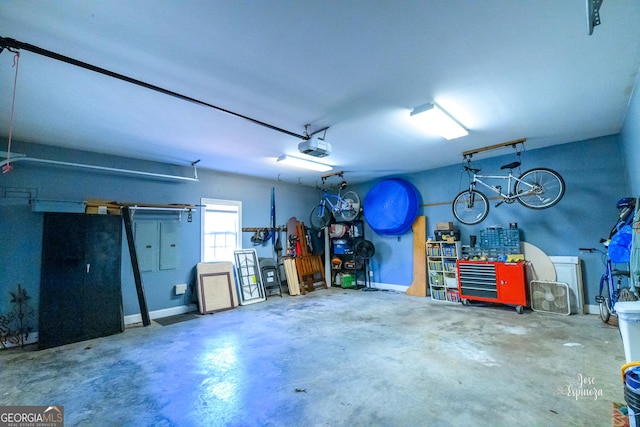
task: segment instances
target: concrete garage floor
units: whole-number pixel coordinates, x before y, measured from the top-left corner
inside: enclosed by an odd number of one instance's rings
[[[392,292],[367,292],[334,288],[295,297],[271,297],[267,301],[167,326],[131,327],[122,334],[41,351],[0,351],[0,405],[64,405],[67,426],[517,426],[611,426],[612,402],[623,402],[623,385],[619,371],[625,360],[618,328],[603,324],[596,315],[562,316],[527,311],[519,316],[512,307],[448,305]]]

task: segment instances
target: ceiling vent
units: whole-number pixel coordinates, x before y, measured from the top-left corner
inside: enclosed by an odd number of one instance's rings
[[[316,157],[325,157],[331,154],[331,145],[323,139],[316,136],[312,136],[308,139],[303,141],[298,144],[298,148],[301,153]]]

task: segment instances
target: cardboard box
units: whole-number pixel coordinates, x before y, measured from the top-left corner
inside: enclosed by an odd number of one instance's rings
[[[101,214],[116,215],[120,215],[121,211],[119,207],[117,208],[105,206],[87,206],[85,210],[86,215],[87,214]]]
[[[453,222],[440,222],[436,223],[436,230],[452,230],[454,229]]]
[[[86,214],[97,214],[120,215],[121,213],[120,205],[117,202],[105,200],[91,199],[86,202],[87,205],[85,211]]]

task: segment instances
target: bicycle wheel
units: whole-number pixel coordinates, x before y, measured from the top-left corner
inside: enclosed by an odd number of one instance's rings
[[[520,176],[519,181],[516,181],[514,188],[514,194],[516,194],[518,202],[524,206],[531,209],[544,209],[553,206],[559,202],[563,196],[565,191],[565,184],[563,178],[556,172],[550,169],[542,168],[538,168],[527,171]]]
[[[616,282],[616,287],[617,291],[612,305],[619,301],[621,302],[630,301],[637,301],[638,297],[634,291],[630,289],[630,272],[627,270],[621,270],[613,269],[611,273],[612,277],[612,281],[615,280]],[[615,310],[614,310],[612,314],[615,314]]]
[[[471,225],[477,224],[483,221],[487,216],[489,212],[489,202],[486,196],[481,192],[474,190],[467,190],[460,193],[456,196],[452,205],[453,213],[457,220],[464,224]]]
[[[600,281],[600,291],[598,297],[596,297],[596,300],[599,304],[599,310],[601,319],[604,323],[608,323],[611,315],[610,304],[611,300],[610,297],[608,277],[606,274],[602,274]]]
[[[359,196],[354,191],[347,191],[342,197],[338,210],[335,214],[337,221],[351,221],[355,220],[360,212],[361,204]]]
[[[321,203],[313,208],[310,215],[310,223],[313,228],[320,229],[328,226],[331,221],[331,213],[329,209],[325,205]]]

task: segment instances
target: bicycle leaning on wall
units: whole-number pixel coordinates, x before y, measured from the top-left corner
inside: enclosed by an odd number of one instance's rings
[[[611,258],[606,251],[596,250],[602,253],[602,261],[606,270],[601,277],[599,287],[599,292],[595,299],[599,306],[599,310],[601,319],[604,323],[608,323],[611,314],[616,314],[615,309],[615,304],[619,301],[634,301],[638,299],[630,286],[629,280],[630,276],[630,272],[628,268],[616,268],[616,264],[620,264],[620,260],[616,263]]]
[[[467,163],[463,169],[471,175],[469,188],[458,194],[453,201],[452,207],[455,218],[463,224],[472,225],[482,222],[487,216],[489,212],[489,198],[477,188],[478,183],[496,194],[500,200],[496,205],[496,207],[503,203],[510,204],[517,201],[524,206],[531,209],[544,209],[553,206],[559,202],[565,193],[565,184],[561,175],[551,169],[539,168],[529,170],[517,177],[513,174],[513,170],[521,165],[520,161],[513,162],[502,166],[500,170],[508,170],[507,175],[480,175],[481,169],[471,167],[471,159],[467,157]],[[488,179],[494,182],[503,181],[504,185],[488,183]]]
[[[600,252],[602,256],[602,262],[605,270],[600,279],[598,295],[594,299],[599,305],[600,319],[607,324],[612,314],[616,315],[615,304],[619,301],[633,301],[638,300],[637,290],[632,285],[630,281],[630,236],[636,202],[635,198],[628,197],[619,200],[616,206],[618,210],[618,221],[611,231],[608,239],[601,239],[600,243],[604,244],[606,251],[594,248],[579,248],[580,251],[589,252]]]

